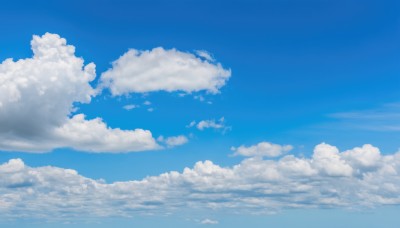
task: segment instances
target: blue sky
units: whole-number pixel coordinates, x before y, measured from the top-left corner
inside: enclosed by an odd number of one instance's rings
[[[400,4],[395,1],[175,1],[103,1],[24,1],[2,2],[0,9],[0,60],[0,137],[0,204],[7,226],[24,227],[33,222],[40,227],[55,224],[76,227],[100,222],[104,227],[138,225],[145,227],[159,227],[161,223],[177,227],[200,226],[231,227],[249,224],[255,227],[288,226],[287,221],[300,221],[299,226],[325,227],[338,219],[347,219],[341,227],[383,227],[373,221],[386,221],[385,227],[397,227],[400,181],[396,172],[400,172],[399,144],[400,130],[400,76]],[[91,198],[89,193],[76,193],[85,201],[59,206],[66,187],[82,189],[82,177],[90,182],[96,198]],[[178,185],[167,185],[155,200],[145,193],[167,182],[161,174],[178,171],[179,177],[170,176]],[[105,199],[100,193],[105,189],[126,200],[143,200],[140,205],[118,205],[119,200]],[[43,194],[53,192],[55,198],[38,207],[34,206]],[[81,216],[76,208],[83,205],[96,212]],[[94,200],[104,203],[98,213],[89,202]],[[50,219],[35,211],[58,211]],[[54,188],[49,190],[42,179],[31,172],[40,173]],[[139,181],[148,176],[147,182],[130,185],[128,181]],[[185,196],[194,192],[208,193],[200,196]],[[290,192],[282,192],[289,184],[294,188]],[[243,185],[243,189],[232,189],[229,185]],[[377,190],[370,188],[373,184],[385,186]],[[75,170],[78,174],[69,176],[67,169]],[[67,201],[78,195],[67,195],[63,201]],[[325,185],[314,181],[319,178],[326,181]],[[133,199],[126,188],[135,191]],[[112,183],[122,183],[119,190]],[[95,64],[96,74],[92,70],[91,61]],[[338,183],[349,183],[343,189]],[[118,195],[122,188],[127,195]],[[60,178],[59,169],[66,173]],[[248,172],[255,172],[255,180]],[[300,178],[293,173],[304,173]],[[272,188],[271,183],[283,189]],[[213,179],[208,174],[222,178]]]

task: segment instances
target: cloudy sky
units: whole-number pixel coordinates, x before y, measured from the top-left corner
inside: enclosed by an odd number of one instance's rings
[[[0,226],[11,227],[327,227],[398,227],[400,207],[400,3],[393,1],[330,1],[326,0],[170,1],[42,1],[2,1],[0,9],[0,187]]]

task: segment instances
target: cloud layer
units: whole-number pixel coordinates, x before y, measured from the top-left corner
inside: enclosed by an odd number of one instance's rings
[[[78,150],[96,152],[124,152],[150,150],[159,148],[150,131],[140,129],[132,130],[111,129],[99,117],[88,121],[83,114],[74,114],[74,103],[90,103],[91,99],[96,95],[95,90],[90,84],[96,77],[95,66],[92,62],[84,66],[84,60],[75,56],[75,47],[67,44],[65,39],[55,34],[46,33],[42,36],[34,36],[31,42],[32,50],[34,54],[32,58],[22,59],[15,61],[11,59],[7,59],[0,64],[0,150],[38,152],[46,152],[56,148],[69,147]]]
[[[13,159],[0,166],[0,217],[7,218],[32,217],[50,219],[79,216],[132,216],[140,214],[168,213],[180,210],[199,209],[220,210],[253,214],[261,213],[269,213],[292,208],[361,208],[400,204],[400,152],[389,155],[382,155],[378,148],[368,145],[341,152],[334,146],[323,143],[315,147],[312,157],[306,158],[287,155],[278,160],[270,160],[259,157],[251,157],[232,167],[221,167],[210,161],[198,162],[191,168],[185,168],[182,173],[174,171],[136,181],[117,182],[109,184],[101,180],[95,180],[81,176],[76,171],[49,166],[34,168],[27,166],[19,159]]]
[[[174,49],[167,50],[161,47],[150,50],[142,51],[131,49],[114,62],[112,68],[102,74],[101,77],[102,86],[110,88],[112,95],[117,96],[132,93],[141,93],[159,91],[166,91],[170,92],[177,91],[182,91],[188,93],[196,92],[204,90],[213,94],[218,93],[220,88],[224,85],[231,75],[231,71],[223,68],[220,63],[214,63],[212,58],[204,52],[199,52],[199,56]]]

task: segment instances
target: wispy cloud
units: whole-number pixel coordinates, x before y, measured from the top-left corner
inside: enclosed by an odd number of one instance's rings
[[[338,124],[343,125],[349,128],[354,128],[373,131],[400,131],[400,103],[390,103],[373,109],[361,110],[356,111],[335,113],[328,115],[328,117],[339,121]]]
[[[209,225],[213,225],[218,224],[220,223],[216,220],[208,219],[204,219],[200,221],[200,224]]]
[[[187,126],[188,128],[195,127],[199,130],[202,131],[206,129],[211,129],[220,130],[224,133],[229,130],[231,130],[231,128],[230,126],[226,126],[224,117],[221,117],[221,118],[217,120],[213,119],[209,120],[202,120],[198,122],[194,121],[193,121],[188,125]]]
[[[129,111],[130,110],[140,107],[138,106],[133,104],[129,104],[122,107],[124,108],[124,109]]]
[[[293,146],[289,145],[283,145],[274,144],[267,142],[261,142],[255,145],[249,146],[242,145],[237,148],[232,146],[231,150],[234,151],[234,155],[238,157],[238,155],[251,157],[255,156],[266,157],[276,157],[281,155],[293,149]]]

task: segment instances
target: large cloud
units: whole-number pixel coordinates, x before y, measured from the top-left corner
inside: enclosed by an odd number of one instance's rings
[[[161,47],[146,51],[140,51],[132,49],[127,52],[114,62],[112,68],[102,74],[101,79],[102,83],[102,87],[108,87],[113,95],[120,95],[132,93],[138,93],[158,91],[182,91],[188,93],[200,91],[204,90],[214,94],[219,92],[219,88],[224,85],[231,75],[231,71],[223,68],[220,63],[215,63],[213,59],[204,57],[204,51],[197,56],[193,54],[179,51],[174,49],[166,50]]]
[[[247,213],[269,213],[292,208],[361,208],[400,204],[400,153],[383,156],[375,146],[367,145],[340,153],[336,147],[323,143],[315,147],[312,157],[306,158],[287,155],[278,160],[266,160],[259,157],[251,157],[232,167],[221,167],[210,161],[197,162],[193,168],[185,168],[182,173],[174,171],[136,181],[117,182],[108,184],[101,180],[95,180],[81,176],[76,171],[49,166],[34,168],[27,166],[19,159],[13,159],[0,166],[0,217],[6,218],[19,217],[33,217],[49,219],[66,217],[101,216],[133,216],[139,214],[169,213],[181,209],[185,210],[208,209]]]
[[[80,150],[96,152],[123,152],[155,149],[159,147],[149,131],[139,129],[133,130],[110,129],[101,119],[86,120],[82,114],[73,115],[74,103],[89,103],[96,92],[89,83],[96,77],[95,66],[92,62],[84,66],[84,60],[75,56],[75,47],[66,44],[66,40],[55,34],[46,33],[43,37],[34,36],[31,43],[32,49],[34,54],[32,58],[22,59],[15,61],[11,59],[7,59],[0,64],[0,150],[45,152],[60,147],[70,147]]]

